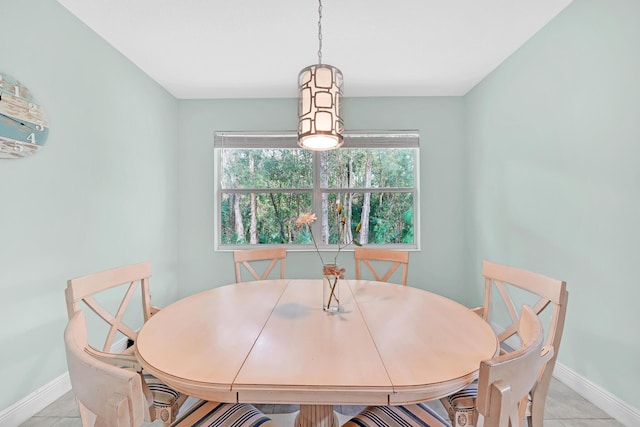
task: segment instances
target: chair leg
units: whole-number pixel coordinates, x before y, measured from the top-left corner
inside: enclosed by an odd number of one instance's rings
[[[474,409],[465,408],[463,409],[459,409],[455,410],[453,414],[454,418],[452,422],[453,427],[474,427],[474,423],[473,419],[474,413]]]
[[[538,383],[530,395],[530,401],[528,407],[527,415],[528,427],[543,427],[544,421],[544,413],[546,400],[550,386],[550,381],[544,381],[544,379]]]
[[[448,414],[451,422],[452,427],[474,427],[474,423],[475,399],[469,398],[464,398],[456,399],[452,405],[448,397],[441,398],[441,402]]]
[[[178,409],[176,405],[168,406],[162,406],[154,405],[149,408],[151,421],[160,420],[165,427],[169,427],[174,420],[177,413]]]
[[[143,388],[146,388],[151,396],[149,411],[150,415],[150,421],[161,420],[164,426],[167,427],[174,422],[182,405],[187,400],[188,396],[182,393],[177,392],[156,378],[150,375],[144,375]]]
[[[96,419],[96,415],[89,410],[76,398],[77,405],[78,405],[81,422],[83,427],[87,427],[94,426]]]
[[[536,401],[535,398],[532,402],[530,412],[527,416],[527,423],[528,427],[543,427],[544,413],[544,400],[540,401]]]

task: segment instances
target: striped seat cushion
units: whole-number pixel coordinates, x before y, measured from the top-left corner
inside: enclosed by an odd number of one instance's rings
[[[449,404],[456,409],[473,409],[475,406],[475,400],[478,394],[478,385],[476,381],[460,391],[456,392],[448,397]]]
[[[152,375],[148,374],[144,374],[144,380],[147,385],[152,396],[152,405],[149,409],[150,420],[161,420],[165,426],[176,418],[180,407],[188,397],[180,393]]]
[[[154,406],[165,406],[169,407],[173,405],[178,399],[180,397],[180,393],[151,375],[145,374],[144,377],[149,389],[152,393]]]
[[[441,401],[445,407],[455,427],[467,427],[472,425],[473,415],[475,408],[475,403],[478,393],[478,386],[476,381],[460,391],[454,393]],[[531,402],[531,395],[529,395],[525,416],[530,416]]]
[[[448,397],[440,400],[449,414],[449,416],[456,427],[463,427],[471,425],[476,403],[476,399],[478,396],[478,382],[473,382],[461,390],[454,393]],[[525,411],[526,416],[531,416],[531,394],[529,394],[529,398],[527,402],[527,407]]]
[[[190,408],[170,426],[174,427],[254,427],[261,426],[265,427],[274,425],[270,418],[250,404],[240,404],[212,402],[200,400]]]
[[[343,427],[441,427],[443,426],[450,427],[449,422],[423,403],[400,406],[369,406],[342,426]]]
[[[473,426],[473,421],[475,409],[475,402],[478,393],[477,382],[474,382],[463,389],[445,398],[441,399],[441,402],[449,415],[451,421],[455,427],[469,427]]]

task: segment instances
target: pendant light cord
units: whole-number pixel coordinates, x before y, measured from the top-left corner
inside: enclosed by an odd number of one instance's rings
[[[318,26],[318,38],[319,42],[318,55],[318,64],[322,64],[322,22],[321,24],[322,16],[322,0],[319,0],[318,15],[319,15]]]

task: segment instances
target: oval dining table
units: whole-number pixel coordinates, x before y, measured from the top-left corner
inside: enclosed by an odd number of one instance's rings
[[[296,425],[301,427],[334,426],[338,424],[332,405],[397,405],[431,400],[446,396],[464,387],[477,378],[480,362],[497,354],[499,348],[497,337],[487,322],[466,307],[448,298],[415,287],[361,280],[341,280],[340,285],[340,311],[332,314],[324,312],[322,306],[322,280],[283,279],[246,282],[214,288],[189,296],[163,308],[145,323],[139,332],[135,346],[136,355],[145,370],[181,392],[202,399],[225,402],[300,404]]]

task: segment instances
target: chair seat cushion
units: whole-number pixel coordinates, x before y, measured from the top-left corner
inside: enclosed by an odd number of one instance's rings
[[[478,394],[478,385],[476,381],[465,388],[454,393],[447,398],[450,405],[457,410],[468,409],[473,409],[475,406],[475,400]]]
[[[441,401],[448,413],[452,422],[454,423],[455,427],[462,427],[471,425],[475,408],[475,403],[478,393],[478,385],[476,381],[463,389],[454,393],[446,398],[441,399]],[[529,393],[525,416],[530,416],[532,399]]]
[[[474,382],[463,389],[447,397],[440,399],[441,402],[448,414],[451,421],[455,427],[467,427],[472,426],[472,421],[474,418],[475,406],[475,402],[478,393],[477,388],[477,382]]]
[[[214,426],[227,427],[254,427],[261,426],[265,427],[274,425],[271,419],[252,405],[243,403],[223,403],[200,400],[190,408],[171,425],[173,427],[210,427]]]
[[[152,405],[149,409],[150,420],[153,421],[159,419],[166,425],[175,420],[180,408],[185,401],[187,396],[177,391],[150,374],[144,373],[144,379],[152,396]]]
[[[423,403],[399,406],[370,406],[366,408],[342,426],[343,427],[427,427],[450,427],[450,423],[433,410]]]
[[[153,376],[145,373],[144,378],[153,396],[153,402],[154,406],[172,406],[178,399],[180,397],[180,393]]]

